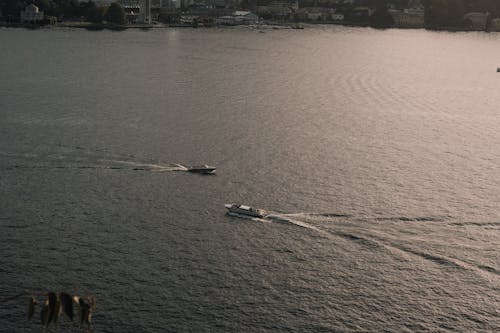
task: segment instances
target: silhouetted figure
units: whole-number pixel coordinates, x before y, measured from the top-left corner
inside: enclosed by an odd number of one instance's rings
[[[79,319],[80,325],[86,323],[91,329],[91,323],[92,315],[95,309],[96,303],[96,298],[93,296],[82,297],[76,296],[72,296],[63,292],[59,293],[50,292],[42,294],[48,297],[42,302],[40,316],[41,322],[46,330],[51,322],[56,323],[61,313],[64,312],[73,322],[74,315],[73,302],[77,303],[79,307]],[[37,301],[35,297],[31,295],[28,305],[28,319],[31,319],[34,314]]]
[[[58,299],[57,295],[53,292],[49,292],[48,294],[49,308],[49,313],[47,325],[52,321],[56,322],[57,320],[58,315],[55,310],[59,311],[60,307],[57,307]]]
[[[46,328],[47,327],[49,323],[50,311],[49,303],[49,299],[46,299],[43,304],[42,307],[40,315],[41,315],[41,321],[42,325]]]
[[[28,307],[28,319],[31,319],[33,316],[35,311],[35,307],[37,303],[37,302],[35,298],[36,297],[30,296]]]
[[[55,325],[62,311],[60,296],[59,294],[55,294],[56,296],[55,303],[53,311],[53,321]]]
[[[80,325],[84,323],[85,323],[90,326],[91,324],[91,318],[96,304],[96,300],[94,296],[84,297],[74,296],[73,299],[79,306],[79,319]]]
[[[73,309],[73,299],[69,294],[62,292],[61,292],[59,296],[63,312],[73,321],[74,314]]]

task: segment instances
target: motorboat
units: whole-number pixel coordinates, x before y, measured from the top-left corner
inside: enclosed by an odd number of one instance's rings
[[[211,174],[215,173],[216,167],[214,167],[206,165],[199,165],[197,166],[193,166],[187,167],[187,171],[195,173],[207,174]]]
[[[231,213],[243,215],[260,218],[263,218],[264,216],[263,212],[259,210],[246,205],[230,204],[225,204],[225,206],[228,210],[228,213]]]

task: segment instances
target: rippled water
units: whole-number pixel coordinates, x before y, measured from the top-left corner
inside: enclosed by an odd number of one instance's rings
[[[201,29],[110,32],[92,32],[76,30],[0,30],[0,332],[40,332],[38,323],[26,321],[26,296],[46,289],[98,297],[93,332],[213,332],[500,331],[500,138],[499,95],[500,34],[430,32],[414,30],[385,30],[317,26],[299,30]],[[224,203],[239,202],[265,209],[270,217],[263,219],[242,219],[225,215]],[[180,171],[171,163],[216,165],[217,176],[203,176]],[[83,331],[62,318],[62,330]]]

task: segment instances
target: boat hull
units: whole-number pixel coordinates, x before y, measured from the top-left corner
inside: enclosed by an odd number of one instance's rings
[[[210,174],[215,173],[215,168],[211,169],[188,169],[189,172],[195,173],[206,174]]]
[[[240,208],[240,206],[232,204],[227,204],[224,206],[228,209],[228,213],[232,213],[235,214],[248,216],[252,217],[261,218],[265,216],[258,210],[248,207],[245,206],[245,208]]]
[[[203,165],[199,166],[195,166],[189,167],[187,171],[195,173],[207,174],[206,175],[215,173],[215,167],[213,167],[206,165]]]

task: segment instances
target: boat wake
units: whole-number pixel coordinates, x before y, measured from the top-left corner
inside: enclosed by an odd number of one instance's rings
[[[109,162],[124,165],[130,167],[123,169],[129,169],[137,171],[165,172],[172,171],[188,171],[187,167],[180,164],[173,163],[173,164],[166,165],[146,163],[122,160],[100,160],[103,162]]]
[[[52,164],[40,164],[34,165],[18,164],[8,165],[1,168],[5,170],[26,169],[72,169],[115,170],[143,171],[152,172],[186,171],[188,171],[188,168],[178,164],[167,165],[151,164],[121,161],[113,161],[113,163],[103,164],[77,164],[60,164],[56,165]]]
[[[0,156],[5,157],[0,168],[5,170],[24,169],[86,169],[119,170],[158,172],[181,171],[194,171],[190,167],[175,163],[171,164],[166,164],[136,160],[133,155],[113,154],[101,149],[88,149],[78,146],[74,147],[58,145],[56,150],[54,147],[45,147],[39,151],[35,152],[16,152],[0,151]],[[204,168],[199,171],[205,171]]]
[[[274,222],[286,224],[289,224],[313,230],[320,232],[324,231],[308,223],[295,219],[291,218],[291,214],[286,214],[272,213],[270,214],[266,214],[264,218],[268,219]]]
[[[263,218],[253,217],[248,215],[240,214],[233,212],[226,212],[227,215],[239,218],[246,219],[258,222],[267,223],[271,223],[271,221],[265,218]]]
[[[322,230],[306,222],[301,221],[297,219],[292,218],[293,214],[282,214],[275,212],[271,212],[258,209],[257,212],[262,215],[258,217],[243,213],[239,213],[231,210],[227,211],[227,215],[240,218],[248,219],[254,221],[264,222],[269,223],[274,222],[284,224],[288,224],[297,226],[313,230],[320,232],[324,232]],[[227,208],[231,209],[232,205],[226,205],[226,209]],[[240,207],[248,207],[246,206],[237,206]],[[247,208],[251,209],[250,207]]]
[[[238,213],[228,212],[229,215],[261,222],[287,224],[311,230],[315,233],[333,241],[347,249],[358,252],[360,248],[366,249],[376,256],[388,256],[398,262],[403,261],[422,266],[429,270],[435,269],[464,274],[473,274],[496,285],[500,283],[500,270],[495,262],[495,257],[490,254],[493,247],[489,246],[485,247],[482,241],[485,237],[491,241],[491,225],[497,226],[497,223],[479,223],[478,227],[473,223],[474,229],[463,230],[463,222],[457,226],[454,218],[450,217],[427,216],[379,217],[359,217],[346,214],[328,213],[292,213],[288,214],[270,211],[259,210],[264,217],[258,218]],[[452,245],[447,244],[446,240],[450,240],[450,234],[454,235]],[[475,238],[469,237],[471,232],[475,232]],[[339,239],[343,240],[340,244]]]

